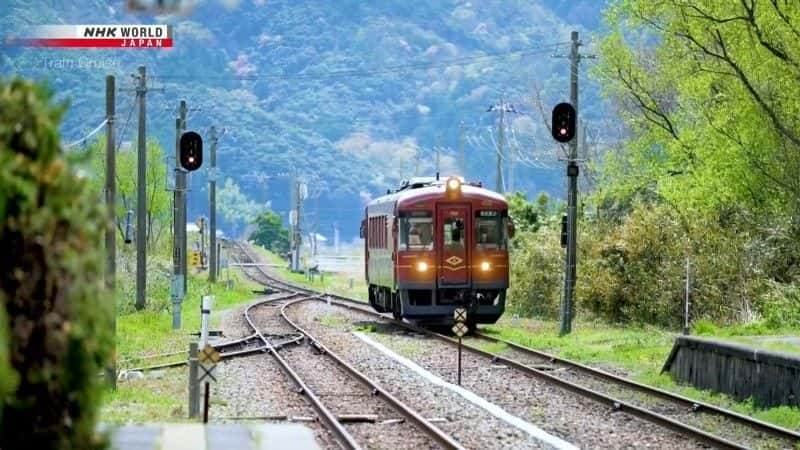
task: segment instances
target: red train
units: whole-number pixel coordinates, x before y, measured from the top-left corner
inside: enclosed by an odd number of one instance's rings
[[[460,305],[468,308],[469,324],[496,322],[504,311],[509,267],[507,243],[513,232],[513,224],[508,215],[507,203],[502,195],[483,188],[479,183],[465,183],[461,178],[451,177],[445,181],[434,178],[417,178],[404,182],[398,190],[376,199],[367,205],[361,227],[361,237],[365,239],[366,278],[369,289],[369,303],[378,312],[392,312],[395,318],[404,318],[427,324],[452,324],[454,309]]]

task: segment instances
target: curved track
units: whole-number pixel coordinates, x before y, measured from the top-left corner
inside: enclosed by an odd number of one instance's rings
[[[363,401],[368,404],[375,401],[381,401],[403,416],[408,423],[429,437],[431,441],[446,449],[464,449],[462,445],[412,408],[398,399],[385,389],[333,352],[311,334],[289,318],[286,313],[287,308],[296,303],[319,298],[317,293],[300,291],[287,284],[271,283],[273,287],[286,291],[286,295],[276,299],[270,299],[255,303],[247,307],[244,314],[249,327],[263,344],[262,348],[273,356],[285,372],[292,380],[300,392],[308,398],[326,428],[331,431],[336,439],[344,448],[353,449],[362,448],[357,440],[334,413],[331,405],[325,403],[311,387],[315,380],[308,374],[301,374],[284,355],[275,348],[259,328],[253,316],[253,310],[269,303],[282,302],[280,313],[282,319],[308,341],[319,353],[334,362],[336,366],[366,389],[372,399],[365,397]],[[242,254],[247,255],[246,249],[240,247]],[[305,380],[302,375],[308,376]]]
[[[485,351],[472,345],[463,345],[466,350],[555,384],[563,388],[608,405],[615,411],[622,411],[715,447],[741,449],[750,448],[745,444],[703,430],[686,423],[686,412],[711,414],[717,418],[751,430],[760,435],[767,435],[784,441],[789,449],[800,442],[800,433],[773,425],[720,407],[686,398],[673,393],[655,388],[572,361],[528,348],[517,344],[476,332],[475,337],[482,340],[505,344],[517,359]],[[280,280],[270,275],[259,266],[252,266],[249,274],[254,280],[282,290],[304,293],[319,299],[323,294],[330,303],[390,321],[397,326],[423,333],[452,345],[457,345],[457,341],[449,337],[420,328],[408,323],[394,320],[387,316],[376,312],[363,302],[331,294],[324,294]],[[632,390],[644,396],[671,403],[685,409],[684,414],[663,414],[608,394],[602,389],[596,389],[598,382],[613,385],[615,389]],[[595,381],[590,383],[579,377],[568,378],[552,375],[553,368],[566,368],[572,373],[578,373]],[[242,243],[234,242],[246,262],[254,262],[248,250]],[[546,370],[537,367],[536,362],[549,364],[553,367]]]

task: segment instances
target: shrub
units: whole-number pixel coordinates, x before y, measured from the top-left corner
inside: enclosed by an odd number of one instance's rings
[[[108,299],[103,295],[101,241],[106,223],[100,201],[90,193],[86,181],[76,175],[60,150],[58,128],[64,107],[51,107],[52,94],[43,86],[20,80],[0,81],[0,249],[0,303],[6,308],[9,337],[10,364],[20,380],[14,389],[1,398],[0,448],[96,448],[103,444],[95,436],[95,416],[101,392],[99,374],[108,356],[113,337],[109,333]]]
[[[763,317],[765,325],[772,329],[787,328],[800,328],[800,289],[795,285],[791,284],[771,283],[771,289],[761,298],[760,305],[760,312]]]
[[[563,284],[563,251],[560,246],[560,232],[551,226],[540,226],[537,231],[526,231],[518,232],[516,237],[512,241],[511,254],[510,285],[508,293],[508,312],[528,316],[534,315],[551,318],[556,317],[559,310],[560,297]]]

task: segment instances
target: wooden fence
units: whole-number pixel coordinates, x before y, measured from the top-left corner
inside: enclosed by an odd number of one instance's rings
[[[741,344],[691,336],[678,336],[662,371],[669,373],[678,380],[689,383],[698,388],[727,393],[739,401],[752,397],[758,407],[769,407],[783,405],[800,406],[800,356],[750,347]]]

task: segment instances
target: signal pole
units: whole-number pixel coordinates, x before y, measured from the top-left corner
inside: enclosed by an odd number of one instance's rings
[[[216,152],[218,140],[215,127],[213,125],[210,130],[211,149],[210,150],[210,167],[208,176],[209,182],[209,199],[210,209],[209,213],[210,229],[209,237],[210,241],[209,282],[213,283],[217,281],[217,262],[216,225]]]
[[[560,312],[561,318],[560,335],[570,334],[575,313],[574,294],[576,280],[577,252],[577,184],[579,171],[578,164],[578,158],[579,114],[578,75],[579,63],[582,58],[594,58],[594,55],[581,55],[578,50],[581,44],[578,32],[574,30],[571,34],[570,65],[570,102],[576,111],[576,135],[569,143],[569,152],[567,166],[568,185],[567,226],[567,249],[565,273],[565,290]]]
[[[135,306],[139,311],[146,306],[146,263],[147,227],[146,216],[147,212],[146,203],[147,192],[146,179],[147,158],[146,127],[146,97],[147,89],[146,70],[145,66],[138,66],[138,83],[136,92],[139,103],[138,132],[137,183],[137,204],[136,245],[137,249],[136,258],[136,297]]]
[[[185,126],[186,104],[183,99],[179,106],[179,115],[176,119],[175,164],[174,170],[175,184],[173,195],[173,278],[171,293],[173,308],[173,320],[172,325],[173,329],[181,329],[181,308],[186,290],[186,264],[187,260],[186,249],[186,172],[180,165],[180,137]]]
[[[115,79],[114,75],[107,75],[106,80],[106,162],[105,185],[105,198],[108,216],[105,233],[106,267],[105,278],[105,285],[112,304],[111,327],[114,335],[112,353],[109,365],[106,369],[106,381],[112,389],[116,389],[116,293],[115,288],[116,260],[116,163],[114,126],[115,106]]]

